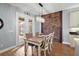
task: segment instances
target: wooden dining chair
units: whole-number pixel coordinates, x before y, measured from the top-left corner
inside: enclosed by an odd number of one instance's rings
[[[49,49],[50,53],[53,45],[54,33],[55,32],[49,34],[50,38]]]
[[[45,52],[44,53],[44,56],[46,56],[46,50],[49,54],[49,48],[50,36],[49,35],[45,35],[44,37],[44,41],[41,46],[41,51]]]

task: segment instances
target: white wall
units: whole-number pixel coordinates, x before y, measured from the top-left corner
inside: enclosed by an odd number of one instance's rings
[[[11,6],[8,4],[0,4],[0,18],[2,18],[4,22],[4,26],[1,30],[0,28],[0,50],[2,50],[12,46],[15,46],[16,44],[16,9],[12,6]]]
[[[69,35],[69,16],[70,18],[69,11],[68,10],[64,10],[62,14],[62,26],[63,30],[62,31],[62,35],[63,43],[66,44],[70,44]]]
[[[37,17],[35,18],[35,32],[38,32],[41,33],[41,22],[36,20],[40,20],[40,18],[39,18],[40,16],[38,18]],[[38,18],[39,18],[39,19]]]
[[[9,48],[16,46],[18,43],[17,44],[18,40],[18,31],[17,33],[18,29],[18,16],[16,12],[18,12],[22,13],[24,12],[19,9],[15,7],[10,5],[11,4],[3,3],[5,4],[1,3],[0,6],[0,18],[2,18],[4,22],[4,26],[1,30],[0,28],[0,53],[3,49],[3,51]]]
[[[35,32],[40,32],[40,22],[36,21],[35,22]]]
[[[24,27],[24,31],[23,29],[24,33],[29,33],[29,17],[31,17],[27,15],[25,16]]]

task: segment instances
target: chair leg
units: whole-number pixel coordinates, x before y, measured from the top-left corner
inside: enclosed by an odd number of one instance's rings
[[[46,56],[46,50],[44,50],[44,56]]]
[[[33,46],[32,49],[32,55],[35,55],[35,46]]]
[[[48,54],[50,54],[49,48],[47,51]]]
[[[52,44],[50,44],[50,53],[52,49]]]
[[[50,43],[50,52],[52,47]]]
[[[51,43],[50,48],[50,56],[51,54],[52,48],[53,48]]]

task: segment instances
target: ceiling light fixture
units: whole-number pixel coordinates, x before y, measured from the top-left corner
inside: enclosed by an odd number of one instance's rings
[[[41,18],[41,13],[39,17],[38,16],[36,20],[39,22],[44,23],[45,21],[45,20],[42,16]],[[37,4],[41,7],[43,7],[43,5],[41,3]],[[42,11],[42,13],[43,13],[43,12]]]

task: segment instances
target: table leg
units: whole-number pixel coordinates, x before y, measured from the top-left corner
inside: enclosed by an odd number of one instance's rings
[[[35,46],[31,46],[32,47],[32,57],[33,55],[34,50],[33,52],[34,49],[33,48]]]
[[[38,46],[38,56],[40,56],[40,52],[41,52],[40,46]]]
[[[28,52],[28,42],[26,42],[26,56]]]
[[[24,51],[26,57],[26,41],[24,44]]]
[[[27,54],[28,44],[29,43],[25,42],[25,49],[24,53],[25,51],[25,56],[27,56]]]
[[[32,46],[32,54],[34,57],[35,53],[35,46]]]

